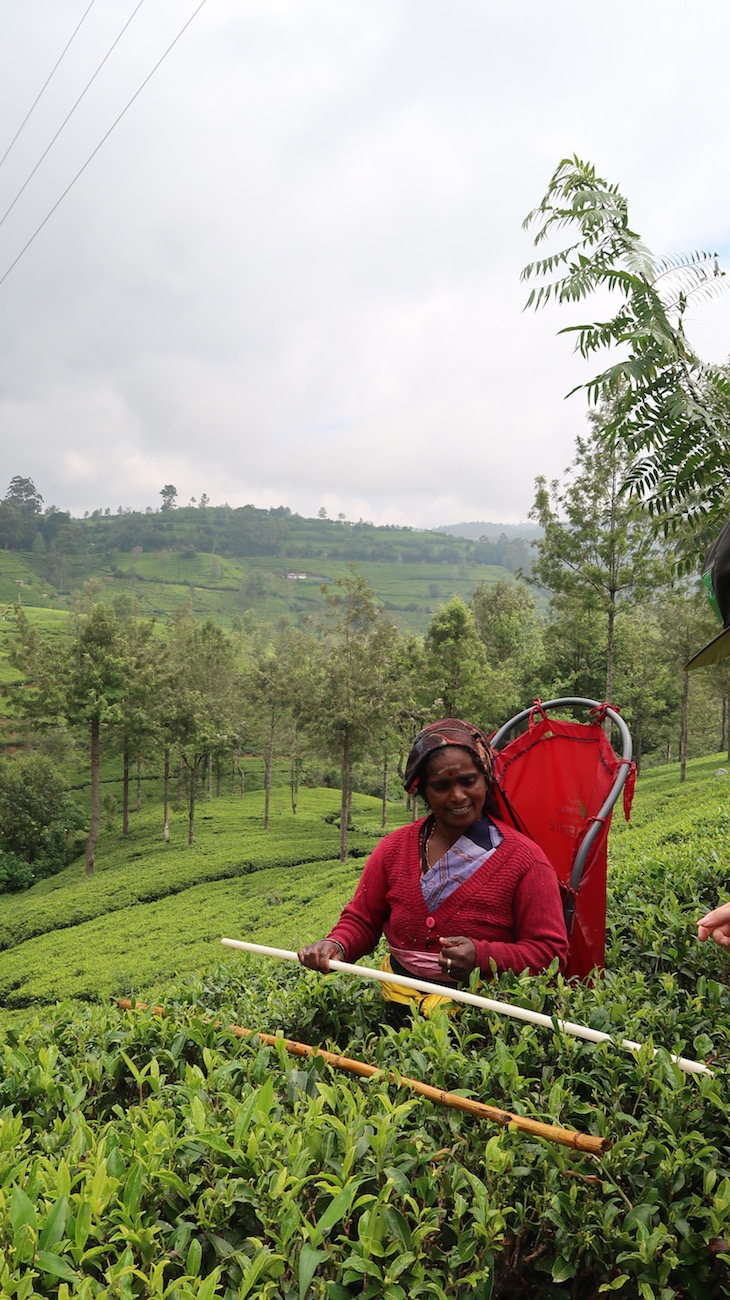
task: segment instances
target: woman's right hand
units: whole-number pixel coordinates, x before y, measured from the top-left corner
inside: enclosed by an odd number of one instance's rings
[[[298,959],[303,966],[325,973],[330,973],[330,958],[342,960],[344,955],[341,945],[335,941],[327,939],[322,939],[298,951]]]

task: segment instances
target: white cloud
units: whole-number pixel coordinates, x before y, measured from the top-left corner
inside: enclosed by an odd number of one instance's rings
[[[532,501],[534,475],[558,476],[572,459],[575,434],[583,428],[585,401],[564,394],[589,373],[557,332],[570,314],[525,315],[519,273],[532,251],[520,224],[564,154],[588,156],[629,198],[631,220],[656,253],[715,245],[729,253],[730,174],[720,163],[729,94],[724,62],[730,13],[708,0],[695,5],[689,34],[685,6],[643,4],[473,0],[451,7],[432,0],[310,0],[215,0],[200,14],[0,289],[0,476],[31,475],[45,499],[78,513],[102,505],[157,505],[162,484],[174,481],[182,501],[206,491],[213,500],[276,506],[424,525],[463,518],[524,519]],[[0,277],[195,6],[165,0],[139,15],[0,231]],[[81,14],[73,0],[41,0],[34,6],[6,6],[0,21],[0,118],[9,139]],[[95,7],[0,174],[0,218],[122,23],[118,11]],[[690,329],[702,354],[722,361],[730,351],[730,297],[693,308]],[[694,39],[711,24],[713,40]]]

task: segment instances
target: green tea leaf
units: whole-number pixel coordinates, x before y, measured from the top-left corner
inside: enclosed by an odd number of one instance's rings
[[[62,1195],[53,1205],[49,1213],[39,1238],[39,1248],[42,1252],[52,1247],[60,1241],[64,1235],[68,1210],[68,1199]]]
[[[132,1218],[136,1216],[139,1210],[142,1194],[143,1172],[142,1164],[138,1161],[132,1168],[126,1182],[123,1197],[123,1204]]]
[[[63,1257],[41,1249],[36,1256],[36,1262],[39,1268],[45,1273],[72,1283],[78,1283],[79,1277]]]
[[[22,1226],[27,1226],[36,1231],[37,1225],[37,1218],[34,1205],[21,1187],[15,1186],[11,1195],[10,1215],[11,1224],[15,1233]]]
[[[321,1242],[334,1226],[338,1222],[348,1213],[357,1190],[356,1185],[350,1182],[334,1197],[323,1214],[319,1219],[312,1235],[312,1240],[316,1243]]]
[[[300,1251],[298,1276],[299,1286],[299,1300],[304,1300],[310,1285],[318,1264],[328,1257],[328,1252],[314,1249],[310,1244],[304,1243]]]

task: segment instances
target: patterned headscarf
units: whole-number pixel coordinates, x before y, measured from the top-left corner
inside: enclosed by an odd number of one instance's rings
[[[489,791],[494,784],[494,755],[485,733],[475,725],[456,719],[449,718],[429,724],[416,737],[407,760],[404,783],[407,793],[411,794],[417,789],[424,762],[439,748],[453,746],[467,750],[485,777]]]

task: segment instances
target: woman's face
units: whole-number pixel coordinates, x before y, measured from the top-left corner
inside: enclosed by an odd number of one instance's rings
[[[487,784],[483,774],[467,751],[458,747],[449,747],[437,750],[429,761],[425,782],[424,792],[437,824],[446,831],[462,831],[481,818],[487,794]]]

